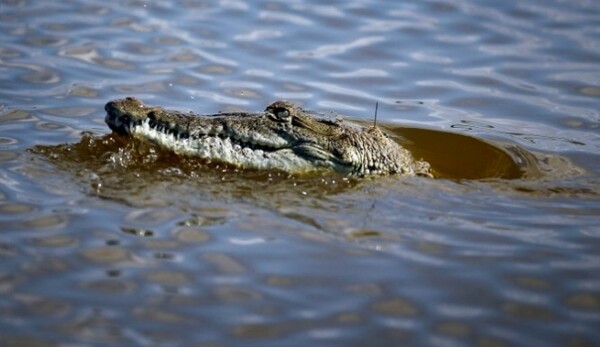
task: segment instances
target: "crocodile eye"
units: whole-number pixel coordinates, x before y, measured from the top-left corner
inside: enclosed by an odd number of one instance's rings
[[[290,122],[292,118],[291,114],[289,110],[289,109],[281,107],[271,107],[267,108],[267,111],[274,115],[276,120],[283,122]]]
[[[290,114],[289,110],[285,109],[277,109],[276,112],[276,117],[282,120],[287,120],[290,118]]]

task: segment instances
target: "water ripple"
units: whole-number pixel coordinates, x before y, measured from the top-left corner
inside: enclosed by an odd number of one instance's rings
[[[515,345],[597,345],[599,243],[598,216],[600,53],[597,0],[496,2],[458,1],[390,2],[354,0],[332,4],[315,1],[126,1],[77,0],[58,2],[7,0],[0,5],[0,224],[0,335],[5,345],[52,345],[64,340],[73,345],[311,345]],[[327,115],[344,112],[370,123],[375,102],[379,102],[379,125],[414,153],[454,168],[456,175],[432,180],[389,177],[361,180],[327,176],[310,177],[239,170],[180,158],[145,144],[108,135],[103,107],[107,100],[128,95],[140,97],[150,104],[205,113],[233,110],[259,111],[276,98],[288,98]],[[470,173],[493,166],[494,148],[515,165],[512,179],[489,176],[465,179]]]
[[[288,12],[268,11],[262,11],[258,14],[259,18],[268,22],[283,22],[295,25],[305,26],[309,26],[313,24],[313,21],[302,16],[292,14]]]
[[[278,38],[283,36],[283,33],[279,31],[269,30],[255,30],[248,33],[238,35],[234,36],[234,40],[241,41],[248,41],[246,42],[259,41],[269,39]]]
[[[291,51],[286,55],[293,57],[301,57],[322,58],[327,57],[331,55],[342,54],[354,49],[370,46],[376,43],[384,41],[384,38],[380,36],[373,36],[369,37],[363,37],[347,43],[332,45],[326,45],[315,48],[317,49],[306,51]]]

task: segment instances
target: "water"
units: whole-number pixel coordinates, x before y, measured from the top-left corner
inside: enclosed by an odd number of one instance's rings
[[[0,346],[190,346],[415,345],[444,346],[594,346],[600,344],[600,226],[600,113],[600,54],[599,5],[593,1],[506,2],[444,1],[409,2],[347,1],[322,5],[315,1],[128,2],[72,1],[57,2],[2,0],[0,10]],[[132,95],[150,104],[204,113],[239,110],[260,111],[274,99],[290,99],[310,109],[371,122],[375,103],[379,102],[378,122],[416,154],[431,161],[440,179],[389,177],[359,180],[330,175],[294,176],[205,165],[108,134],[102,107],[107,100]]]

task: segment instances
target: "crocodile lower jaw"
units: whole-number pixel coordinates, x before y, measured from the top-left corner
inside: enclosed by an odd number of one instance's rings
[[[135,137],[153,142],[180,155],[197,156],[209,161],[213,160],[232,164],[241,167],[259,169],[289,169],[295,171],[307,171],[315,169],[315,164],[295,154],[292,148],[282,148],[259,146],[249,143],[242,142],[231,137],[206,135],[198,137],[190,136],[172,131],[168,131],[163,127],[152,124],[148,119],[137,124],[129,124],[128,128],[131,135]]]

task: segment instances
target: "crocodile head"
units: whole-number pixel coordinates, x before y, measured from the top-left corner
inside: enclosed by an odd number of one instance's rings
[[[210,115],[197,115],[148,106],[134,97],[122,99],[106,103],[106,122],[114,132],[129,135],[153,142],[164,148],[183,155],[197,156],[209,161],[218,161],[241,167],[260,169],[275,169],[291,172],[302,172],[328,168],[346,174],[361,176],[376,174],[430,175],[428,163],[420,161],[414,161],[410,153],[376,127],[363,127],[356,124],[313,117],[291,103],[284,101],[277,101],[268,106],[263,113],[225,113]]]

